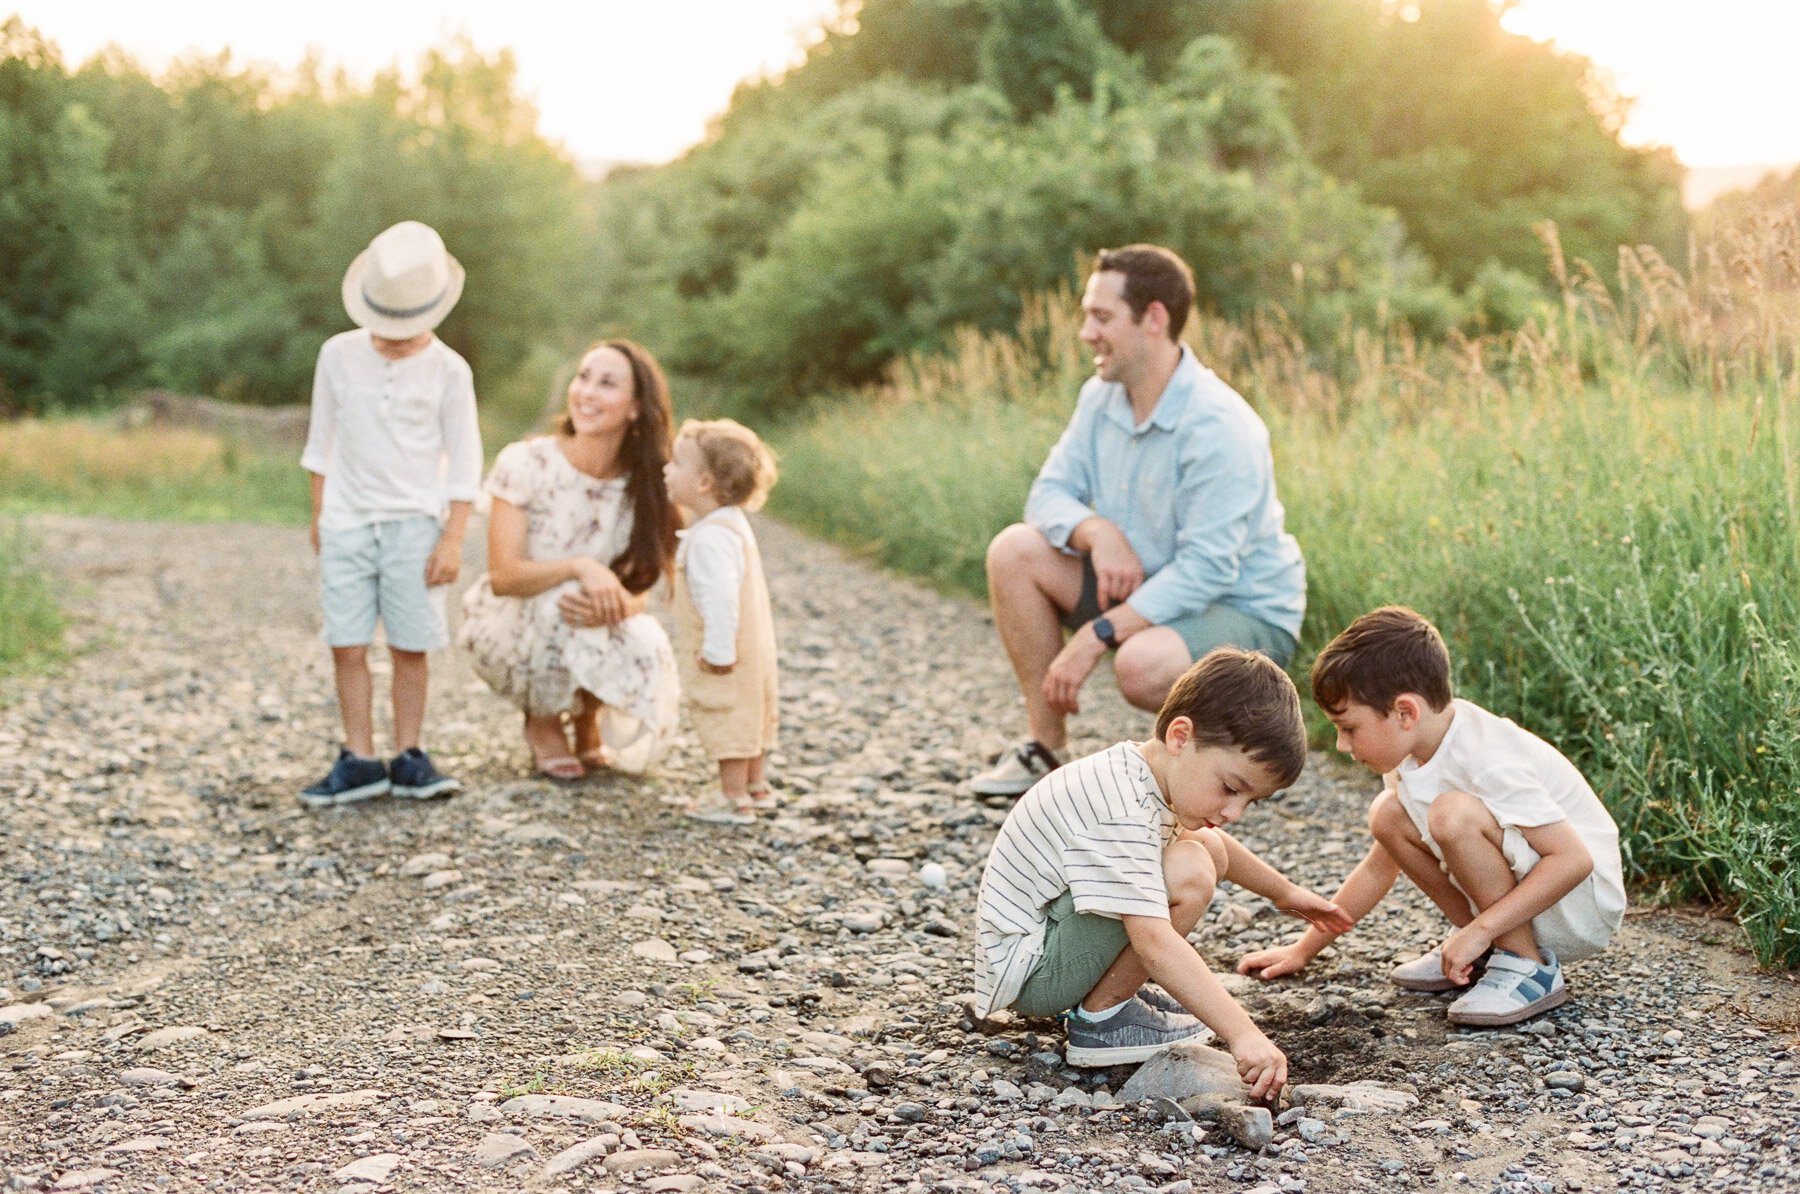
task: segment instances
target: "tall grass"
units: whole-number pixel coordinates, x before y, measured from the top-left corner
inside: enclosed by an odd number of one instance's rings
[[[62,643],[63,622],[46,577],[35,567],[34,545],[19,528],[0,529],[0,676],[26,671],[55,657]]]
[[[1765,217],[1753,235],[1700,251],[1679,271],[1647,250],[1625,249],[1612,276],[1563,261],[1551,229],[1545,232],[1558,298],[1514,336],[1424,344],[1403,333],[1346,329],[1331,346],[1307,346],[1275,316],[1241,326],[1202,319],[1188,337],[1199,355],[1256,404],[1272,427],[1282,496],[1309,563],[1309,609],[1298,664],[1359,612],[1386,602],[1407,602],[1436,620],[1453,646],[1461,692],[1555,741],[1589,773],[1620,825],[1631,874],[1667,895],[1731,902],[1757,955],[1772,965],[1800,965],[1800,646],[1800,474],[1793,422],[1800,405],[1800,231],[1792,213]],[[986,539],[1019,515],[1025,491],[1088,371],[1070,295],[1034,303],[1015,337],[965,337],[947,359],[907,361],[865,400],[832,406],[779,440],[789,482],[776,490],[777,511],[948,586],[980,593]]]
[[[294,451],[276,452],[204,432],[174,428],[119,429],[98,420],[57,418],[0,423],[0,514],[52,511],[123,518],[304,524],[310,516],[309,488]]]

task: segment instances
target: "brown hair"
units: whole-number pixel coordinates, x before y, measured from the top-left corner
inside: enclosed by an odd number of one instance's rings
[[[1311,686],[1315,702],[1329,713],[1339,713],[1351,702],[1363,704],[1383,714],[1392,709],[1395,699],[1406,692],[1420,695],[1434,711],[1441,711],[1452,701],[1449,654],[1440,633],[1430,621],[1409,607],[1388,605],[1360,616],[1317,655],[1311,670]]]
[[[1287,674],[1266,655],[1231,647],[1217,647],[1191,666],[1174,684],[1158,715],[1155,730],[1158,739],[1166,739],[1167,728],[1176,717],[1186,717],[1193,723],[1195,740],[1206,746],[1237,747],[1275,774],[1280,788],[1291,784],[1303,770],[1307,738],[1298,692]]]
[[[673,416],[668,384],[661,368],[647,349],[627,339],[598,340],[583,351],[583,356],[603,346],[623,354],[630,365],[638,414],[628,427],[618,452],[626,467],[627,495],[633,518],[631,535],[625,550],[609,564],[628,592],[641,593],[672,572],[679,522],[677,511],[667,495],[662,476],[663,465],[672,458]],[[565,409],[554,426],[559,435],[573,435],[573,422]]]
[[[1121,248],[1102,250],[1095,257],[1094,272],[1118,272],[1124,276],[1123,299],[1131,310],[1135,321],[1141,321],[1150,302],[1161,302],[1169,316],[1168,334],[1171,340],[1179,340],[1194,303],[1195,285],[1192,271],[1185,261],[1171,250],[1151,244],[1133,244]]]
[[[752,430],[729,418],[710,420],[686,420],[681,427],[676,438],[693,442],[700,451],[705,470],[714,483],[714,495],[722,505],[735,505],[753,511],[761,508],[778,477],[775,454]]]

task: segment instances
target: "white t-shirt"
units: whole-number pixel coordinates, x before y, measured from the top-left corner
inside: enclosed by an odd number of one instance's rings
[[[331,337],[321,349],[315,372],[308,439],[300,462],[308,471],[326,477],[320,521],[322,529],[341,530],[417,514],[442,518],[448,501],[473,501],[478,493],[483,463],[471,369],[459,354],[435,338],[421,351],[398,361],[386,359],[375,349],[369,331],[360,328]]]
[[[1047,921],[1046,908],[1066,891],[1071,894],[1076,911],[1118,918],[1130,915],[1169,918],[1169,905],[1161,855],[1175,823],[1138,745],[1128,741],[1063,766],[1038,782],[1012,808],[989,853],[978,900],[977,1014],[985,1016],[1012,1003],[1041,957]]]
[[[716,666],[735,665],[741,589],[747,566],[745,535],[751,532],[747,517],[738,506],[723,506],[705,515],[686,530],[677,532],[679,543],[675,559],[676,568],[683,569],[691,598],[703,621],[702,659]]]
[[[1610,815],[1578,769],[1553,746],[1511,721],[1463,699],[1455,699],[1452,723],[1431,759],[1423,765],[1408,757],[1388,779],[1404,807],[1429,844],[1428,811],[1433,801],[1445,791],[1463,791],[1482,800],[1503,829],[1523,830],[1567,820],[1593,857],[1592,890],[1596,913],[1615,930],[1626,906],[1618,830]]]

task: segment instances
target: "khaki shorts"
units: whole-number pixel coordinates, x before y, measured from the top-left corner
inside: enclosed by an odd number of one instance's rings
[[[1010,1007],[1021,1014],[1031,1016],[1051,1016],[1068,1010],[1080,1002],[1093,988],[1130,942],[1122,920],[1097,914],[1076,912],[1071,893],[1065,891],[1045,909],[1048,917],[1042,955]]]
[[[1200,611],[1184,615],[1166,624],[1181,637],[1188,650],[1191,662],[1198,660],[1217,647],[1230,646],[1263,653],[1284,668],[1292,661],[1297,641],[1285,631],[1222,603],[1215,603]],[[1063,628],[1077,631],[1102,613],[1098,599],[1098,582],[1090,556],[1083,555],[1082,591],[1075,608],[1060,618]]]

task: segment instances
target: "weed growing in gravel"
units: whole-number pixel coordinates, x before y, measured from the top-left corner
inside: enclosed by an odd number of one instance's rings
[[[522,1083],[515,1082],[511,1079],[503,1080],[499,1087],[499,1097],[502,1102],[520,1096],[544,1093],[552,1089],[549,1077],[545,1072],[540,1071],[530,1079]]]
[[[29,671],[48,663],[60,653],[64,624],[47,579],[34,564],[37,547],[19,527],[0,531],[0,675]]]
[[[1416,606],[1445,631],[1458,665],[1458,690],[1552,740],[1582,766],[1619,822],[1630,872],[1673,896],[1731,900],[1758,956],[1774,966],[1800,965],[1800,868],[1789,861],[1800,832],[1800,442],[1800,213],[1771,213],[1756,236],[1698,253],[1686,278],[1646,248],[1622,250],[1616,279],[1564,262],[1548,229],[1551,271],[1561,295],[1512,336],[1423,344],[1404,331],[1345,330],[1337,345],[1308,346],[1277,317],[1238,325],[1202,318],[1188,330],[1195,353],[1256,405],[1269,423],[1289,526],[1308,555],[1309,599],[1301,659],[1363,611],[1390,601]],[[829,407],[776,439],[786,473],[808,481],[775,492],[779,514],[946,587],[981,594],[986,542],[1020,515],[1026,491],[1092,366],[1076,341],[1078,306],[1067,295],[1032,305],[1015,336],[964,336],[946,357],[903,361],[878,391]]]
[[[562,1063],[570,1068],[590,1074],[597,1074],[624,1080],[625,1087],[653,1095],[661,1094],[679,1082],[691,1079],[696,1072],[692,1063],[645,1059],[617,1049],[602,1048],[583,1052]]]

